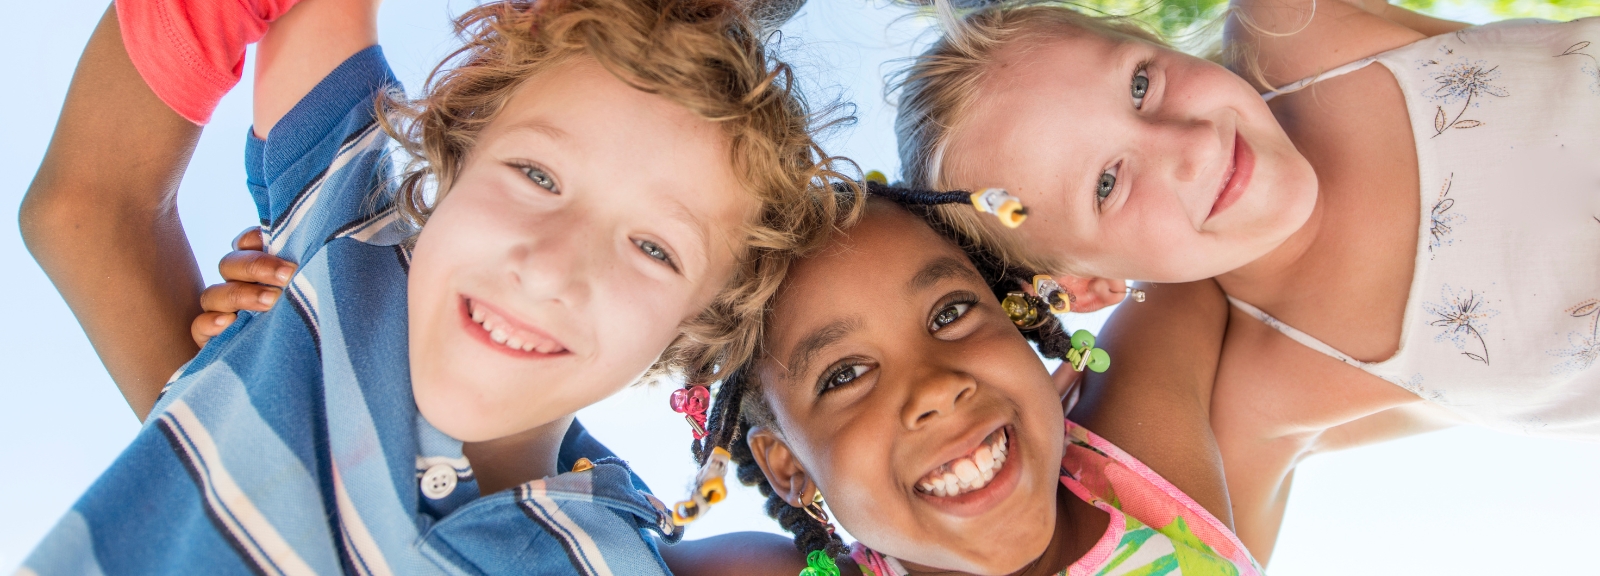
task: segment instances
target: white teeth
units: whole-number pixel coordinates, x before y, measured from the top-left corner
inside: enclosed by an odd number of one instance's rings
[[[990,443],[977,447],[969,457],[957,459],[935,470],[918,485],[919,491],[939,497],[951,497],[982,488],[994,479],[1006,460],[1008,439],[1005,433],[999,433]]]
[[[480,308],[476,306],[472,306],[471,315],[472,319],[476,322],[482,324],[486,317],[486,313]]]
[[[499,344],[503,344],[507,341],[508,335],[504,329],[500,328],[495,328],[490,333],[491,340]]]
[[[511,348],[517,349],[521,349],[524,344],[522,340],[514,336],[511,336],[506,339],[505,345]]]
[[[532,352],[535,348],[534,344],[530,343],[525,343],[520,346],[521,350],[525,352]]]
[[[952,472],[961,480],[963,484],[970,484],[981,476],[978,468],[971,460],[963,459],[956,463],[952,468]]]

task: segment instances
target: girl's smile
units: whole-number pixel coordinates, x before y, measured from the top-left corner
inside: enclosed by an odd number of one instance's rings
[[[1255,157],[1242,133],[1236,132],[1231,156],[1232,160],[1227,168],[1217,196],[1207,217],[1208,221],[1238,200],[1248,187],[1254,167]]]
[[[1017,452],[1009,437],[1010,425],[999,428],[988,434],[978,446],[941,464],[925,475],[917,483],[917,492],[932,505],[951,515],[973,517],[984,514],[1007,498],[1015,489],[1018,483],[1020,466],[1005,466],[1005,462]],[[957,450],[966,443],[951,445]]]

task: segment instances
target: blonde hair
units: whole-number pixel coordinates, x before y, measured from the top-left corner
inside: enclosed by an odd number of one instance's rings
[[[719,124],[729,139],[731,161],[742,184],[761,205],[755,218],[746,224],[743,255],[734,276],[704,312],[679,328],[683,331],[651,369],[651,377],[685,368],[700,371],[719,364],[709,353],[741,360],[752,346],[742,327],[760,322],[764,304],[781,279],[770,278],[768,261],[778,255],[817,246],[835,224],[853,218],[850,199],[833,194],[832,183],[847,179],[835,169],[844,161],[827,155],[811,137],[815,118],[794,86],[792,69],[769,54],[759,28],[730,0],[505,0],[474,7],[454,22],[464,44],[434,69],[418,99],[407,100],[396,94],[380,102],[382,127],[410,156],[399,176],[396,205],[403,218],[420,229],[439,201],[448,194],[479,134],[526,80],[575,58],[588,57],[631,86],[677,103],[699,117]]]
[[[980,94],[980,87],[991,72],[997,52],[1020,41],[1055,36],[1090,33],[1127,36],[1171,48],[1170,44],[1143,23],[1130,17],[1085,15],[1063,3],[1022,0],[1005,1],[984,5],[961,14],[945,0],[934,2],[944,34],[896,74],[888,89],[899,94],[895,129],[905,186],[923,189],[949,189],[954,187],[942,169],[943,157],[955,129]],[[1062,273],[1069,272],[1060,261],[1038,250],[1026,250],[1015,234],[1008,234],[995,222],[967,206],[945,205],[934,208],[942,223],[988,249],[1007,262],[1034,270]]]

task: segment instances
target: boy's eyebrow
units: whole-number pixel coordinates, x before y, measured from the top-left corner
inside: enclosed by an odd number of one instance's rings
[[[531,118],[511,125],[507,129],[511,131],[529,131],[536,132],[556,140],[564,140],[569,138],[568,133],[552,124],[537,118]]]
[[[966,276],[980,279],[968,264],[957,258],[950,256],[943,256],[928,263],[907,282],[906,288],[909,293],[925,289],[943,280],[955,277]]]
[[[789,359],[789,365],[795,368],[789,371],[790,378],[805,374],[809,364],[817,352],[841,340],[852,332],[859,328],[861,322],[859,317],[852,317],[835,321],[812,332],[800,340],[791,353]]]

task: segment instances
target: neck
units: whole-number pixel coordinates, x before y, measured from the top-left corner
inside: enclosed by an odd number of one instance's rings
[[[1300,271],[1307,265],[1308,255],[1318,239],[1325,208],[1323,195],[1319,193],[1311,213],[1303,225],[1277,246],[1264,255],[1238,268],[1217,276],[1216,280],[1225,293],[1259,306],[1269,305],[1268,301],[1278,295],[1292,293],[1287,290],[1291,281],[1300,276]]]
[[[557,462],[560,445],[573,421],[573,416],[569,415],[541,426],[505,437],[486,441],[463,443],[462,451],[470,463],[479,485],[480,494],[490,494],[528,482],[558,474]]]

